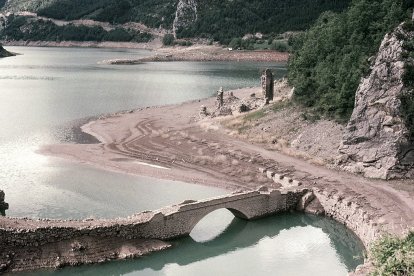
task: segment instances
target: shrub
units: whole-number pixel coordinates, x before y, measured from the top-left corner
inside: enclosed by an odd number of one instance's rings
[[[405,276],[414,275],[414,232],[410,232],[407,237],[402,239],[395,237],[387,236],[378,241],[371,249],[370,256],[373,261],[375,268],[373,275],[390,276],[396,275]]]
[[[229,47],[235,49],[241,48],[242,40],[241,38],[233,38],[229,44]]]
[[[172,46],[174,43],[175,39],[173,34],[168,34],[164,35],[164,36],[162,40],[162,42],[164,46]]]
[[[306,106],[313,107],[322,114],[340,120],[347,120],[350,116],[354,107],[355,99],[355,92],[363,75],[368,72],[369,66],[367,60],[377,52],[381,42],[386,33],[392,31],[402,20],[408,7],[403,5],[404,0],[353,0],[349,9],[340,15],[332,12],[327,12],[321,15],[314,26],[309,29],[306,34],[290,41],[293,45],[293,54],[289,61],[288,80],[295,88],[294,100]]]
[[[271,49],[274,50],[281,52],[287,52],[288,50],[288,46],[287,42],[283,41],[274,41],[271,45]]]

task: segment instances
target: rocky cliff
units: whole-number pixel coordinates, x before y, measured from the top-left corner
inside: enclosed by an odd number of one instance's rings
[[[355,173],[360,173],[367,177],[386,179],[414,177],[414,145],[402,111],[401,97],[408,89],[403,80],[407,61],[405,57],[403,44],[405,39],[413,39],[413,32],[405,31],[402,24],[393,32],[386,35],[382,42],[377,56],[372,65],[370,74],[362,80],[356,93],[355,107],[345,131],[340,149],[341,154],[337,164],[343,169]]]
[[[197,4],[196,0],[179,0],[178,5],[177,3],[177,8],[174,21],[173,22],[173,32],[175,37],[178,30],[182,29],[187,27],[196,21],[198,16],[197,13]]]

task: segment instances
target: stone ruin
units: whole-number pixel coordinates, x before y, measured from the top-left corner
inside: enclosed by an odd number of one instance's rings
[[[199,112],[199,117],[202,119],[206,117],[212,117],[232,115],[234,113],[243,113],[260,108],[267,104],[274,99],[275,93],[275,88],[276,88],[280,97],[285,98],[289,98],[292,90],[286,91],[286,80],[279,81],[275,83],[273,75],[270,69],[266,69],[263,73],[261,78],[262,88],[262,93],[263,97],[257,97],[255,93],[252,93],[249,97],[242,99],[237,98],[231,91],[226,95],[222,86],[217,92],[214,109],[215,111],[209,112],[206,106],[202,105]]]
[[[272,73],[270,69],[266,69],[263,73],[261,77],[261,81],[262,91],[263,96],[266,102],[267,103],[268,103],[273,100],[274,96],[274,78]]]
[[[200,108],[199,115],[200,119],[204,118],[209,117],[227,116],[236,113],[242,113],[257,109],[262,107],[266,104],[266,100],[261,97],[256,97],[256,93],[253,93],[248,97],[241,99],[237,97],[231,91],[226,94],[221,86],[217,93],[217,94],[214,106],[214,111],[209,112],[207,107],[203,105]],[[271,87],[273,88],[273,84]]]
[[[0,214],[4,216],[5,216],[5,209],[6,211],[9,207],[9,204],[4,201],[5,199],[5,195],[4,191],[0,190]]]
[[[221,109],[219,108],[223,107],[224,103],[224,92],[223,87],[220,87],[220,88],[217,92],[216,105],[217,109]]]

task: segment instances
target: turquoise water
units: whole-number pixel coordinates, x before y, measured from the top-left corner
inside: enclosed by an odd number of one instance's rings
[[[311,275],[326,276],[344,276],[364,260],[362,254],[363,249],[361,245],[353,234],[343,226],[328,218],[295,213],[276,216],[249,222],[235,218],[227,211],[219,210],[210,214],[197,225],[190,237],[173,241],[173,248],[133,260],[116,261],[100,265],[95,265],[67,268],[57,271],[43,271],[24,275],[55,275],[59,276],[74,275],[112,275],[161,276],[174,275],[187,276],[198,275],[202,276],[217,275],[256,275],[307,276]]]
[[[6,200],[11,205],[6,215],[15,216],[62,218],[110,218],[130,215],[139,211],[155,209],[188,199],[199,199],[227,193],[221,189],[179,182],[161,180],[116,173],[37,154],[36,150],[43,144],[93,142],[92,138],[79,132],[79,126],[89,118],[117,111],[147,106],[175,103],[212,96],[221,85],[225,90],[259,85],[260,71],[267,67],[273,68],[277,78],[286,74],[285,64],[219,62],[185,62],[151,63],[129,66],[113,66],[98,64],[103,60],[117,58],[136,58],[150,55],[149,51],[111,49],[48,48],[7,47],[24,55],[0,60],[0,125],[0,157],[3,161],[0,170],[0,188],[6,191]],[[199,223],[188,238],[175,240],[174,248],[135,260],[111,262],[106,264],[63,269],[58,271],[42,271],[30,274],[41,275],[55,274],[62,275],[259,275],[345,275],[361,262],[362,246],[356,237],[343,226],[327,218],[298,214],[287,214],[250,222],[239,220],[226,210],[219,210],[207,216]]]
[[[141,107],[175,103],[212,96],[220,86],[229,89],[259,85],[260,70],[265,67],[273,67],[278,78],[286,73],[284,64],[239,63],[231,62],[212,63],[204,62],[184,62],[150,63],[128,66],[102,65],[100,61],[117,58],[135,58],[151,55],[149,51],[140,50],[106,49],[9,47],[8,50],[24,54],[16,57],[0,59],[0,106],[3,116],[0,116],[0,159],[5,160],[0,169],[0,189],[5,190],[7,202],[10,203],[9,216],[18,216],[62,218],[106,217],[123,216],[150,208],[157,208],[188,198],[198,199],[223,193],[220,189],[208,188],[182,183],[135,177],[95,169],[40,155],[35,152],[41,145],[65,142],[79,142],[89,138],[81,135],[76,127],[85,121],[83,118]],[[147,201],[146,194],[156,196]],[[104,194],[113,194],[110,201]],[[165,187],[174,185],[174,191]]]

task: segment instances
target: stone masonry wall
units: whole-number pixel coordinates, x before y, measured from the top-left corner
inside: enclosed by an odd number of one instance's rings
[[[151,212],[144,212],[124,219],[102,220],[65,221],[44,219],[40,220],[9,218],[5,217],[0,218],[0,244],[9,247],[42,246],[47,244],[80,237],[109,237],[129,239],[145,238],[150,239],[168,239],[189,234],[194,226],[207,214],[217,209],[227,208],[237,216],[246,219],[253,219],[294,209],[301,197],[308,190],[284,191],[263,189],[255,191],[244,192],[202,201],[188,202]]]
[[[375,219],[368,206],[361,206],[352,201],[352,199],[348,198],[341,194],[331,193],[317,189],[313,189],[313,192],[323,208],[326,216],[328,216],[345,225],[356,234],[367,248],[378,238],[379,238],[382,232],[379,224]]]

